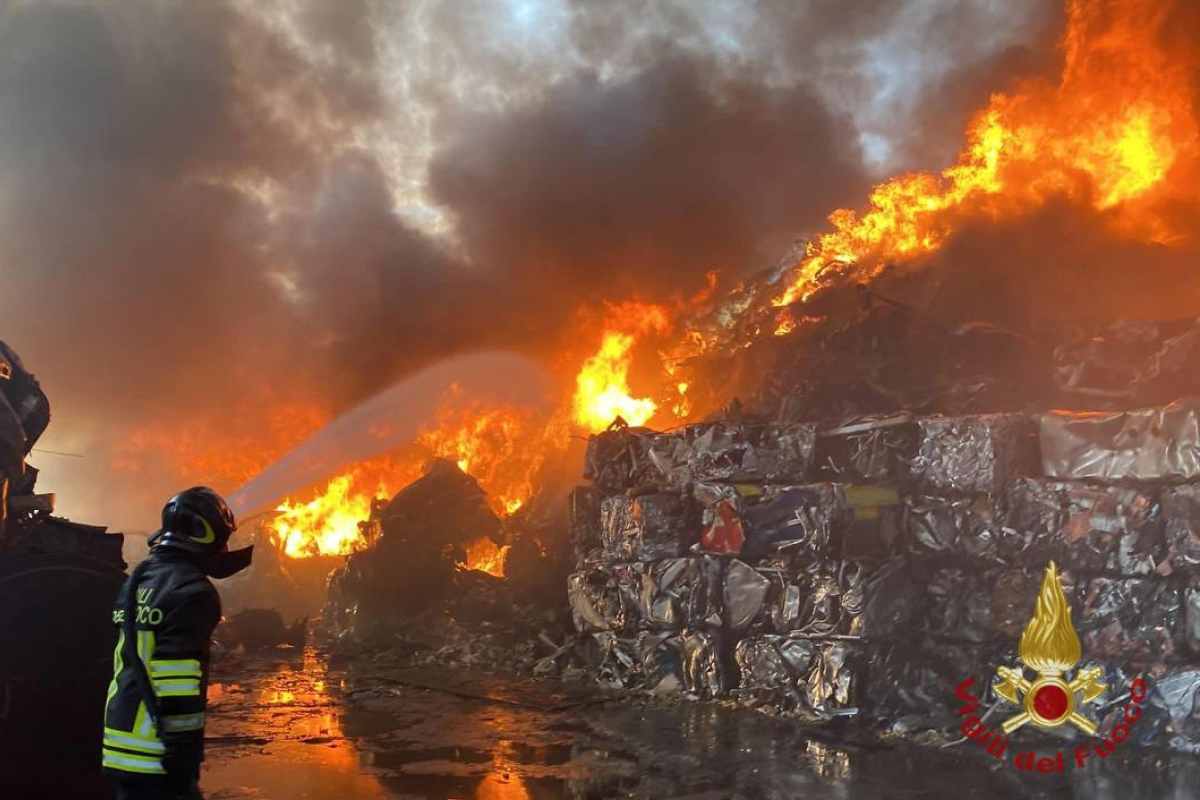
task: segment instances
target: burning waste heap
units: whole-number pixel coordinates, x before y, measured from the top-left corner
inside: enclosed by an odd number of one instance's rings
[[[570,495],[571,539],[577,563],[566,585],[575,628],[587,639],[580,652],[592,677],[607,686],[735,700],[816,719],[855,716],[892,733],[958,729],[954,688],[968,677],[989,706],[998,665],[1012,666],[1048,560],[1059,563],[1087,667],[1101,667],[1107,691],[1095,706],[1102,737],[1119,722],[1131,679],[1142,675],[1151,687],[1144,714],[1130,737],[1138,742],[1200,751],[1200,399],[1166,400],[1169,392],[1200,390],[1188,368],[1200,337],[1200,322],[1117,324],[1063,338],[1050,350],[993,329],[961,333],[1001,344],[1013,357],[954,376],[952,360],[939,365],[953,380],[928,380],[920,358],[905,348],[923,338],[912,318],[886,339],[865,334],[898,309],[876,305],[848,324],[813,325],[808,337],[776,346],[776,363],[841,363],[822,383],[811,369],[768,382],[744,409],[738,405],[712,420],[661,433],[618,423],[589,441],[584,484]],[[1019,392],[1006,385],[996,364],[1021,365]],[[1103,410],[1024,412],[1035,406]],[[920,395],[920,415],[899,405]],[[833,416],[853,405],[875,413]]]

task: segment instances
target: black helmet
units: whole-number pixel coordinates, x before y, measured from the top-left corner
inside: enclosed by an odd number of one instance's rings
[[[152,540],[152,546],[170,546],[196,553],[208,554],[228,551],[228,542],[237,526],[232,512],[224,500],[213,490],[207,487],[192,487],[169,499],[162,512],[162,530]]]

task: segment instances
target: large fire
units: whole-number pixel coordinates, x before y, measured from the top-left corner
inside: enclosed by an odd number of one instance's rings
[[[1073,0],[1067,5],[1067,28],[1063,39],[1064,69],[1060,82],[1030,81],[1017,93],[995,95],[968,127],[967,142],[956,163],[939,174],[913,173],[890,179],[872,190],[866,211],[837,210],[829,218],[834,229],[809,244],[807,255],[792,271],[786,289],[774,299],[780,307],[808,297],[818,285],[818,277],[827,269],[869,280],[887,262],[906,260],[939,248],[965,213],[1013,214],[1037,207],[1056,194],[1087,199],[1099,211],[1110,211],[1113,226],[1145,241],[1165,242],[1178,235],[1154,206],[1175,188],[1168,178],[1184,154],[1195,158],[1197,127],[1190,96],[1196,56],[1165,50],[1156,39],[1161,36],[1168,5],[1146,0],[1116,3]]]
[[[1181,236],[1163,210],[1172,199],[1193,198],[1198,131],[1190,94],[1197,65],[1191,42],[1179,53],[1161,45],[1165,11],[1153,0],[1117,3],[1070,0],[1062,46],[1064,68],[1059,81],[1029,80],[1009,94],[997,94],[972,119],[958,160],[940,173],[906,173],[877,185],[861,210],[840,209],[829,215],[830,229],[810,241],[772,289],[738,283],[720,302],[722,328],[739,349],[759,336],[788,335],[807,320],[794,304],[809,297],[832,279],[871,280],[889,263],[913,261],[939,249],[966,219],[995,219],[1027,213],[1060,195],[1091,206],[1117,233],[1144,241],[1171,243]],[[589,351],[574,353],[557,411],[537,413],[514,408],[472,405],[456,398],[417,440],[422,454],[453,459],[487,490],[498,514],[514,514],[532,495],[545,452],[564,447],[571,435],[601,431],[619,416],[632,425],[649,424],[669,412],[671,423],[708,409],[695,408],[694,385],[679,365],[716,347],[717,336],[688,322],[692,311],[711,306],[718,280],[712,273],[706,291],[672,309],[637,301],[608,304],[603,321],[582,317],[576,342],[588,341]],[[273,525],[279,543],[290,556],[349,552],[364,545],[357,523],[367,518],[373,498],[389,495],[419,474],[419,458],[382,469],[337,476],[309,502],[284,502]],[[634,361],[644,352],[660,353],[657,384],[631,389]],[[490,541],[472,549],[465,566],[502,574],[503,554]],[[773,306],[766,322],[740,323]],[[640,370],[637,382],[656,381]]]

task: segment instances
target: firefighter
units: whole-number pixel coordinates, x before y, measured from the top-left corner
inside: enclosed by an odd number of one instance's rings
[[[236,527],[234,516],[222,498],[208,487],[193,487],[171,498],[162,511],[162,528],[149,539],[150,555],[129,575],[118,596],[112,620],[118,629],[112,680],[108,688],[102,754],[103,771],[115,782],[117,799],[200,798],[198,782],[202,756],[211,636],[222,615],[218,593],[209,578],[225,578],[250,565],[252,546],[231,552],[227,544]]]

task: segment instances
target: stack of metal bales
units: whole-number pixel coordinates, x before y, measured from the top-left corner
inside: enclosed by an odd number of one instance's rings
[[[571,522],[577,569],[567,581],[575,628],[589,638],[592,670],[607,685],[738,699],[820,717],[861,715],[897,733],[958,725],[954,688],[967,677],[990,703],[996,666],[1016,664],[1017,641],[1029,620],[1047,561],[1059,563],[1086,661],[1104,666],[1110,691],[1094,709],[1121,698],[1133,676],[1143,674],[1155,687],[1137,738],[1189,747],[1200,740],[1200,703],[1193,704],[1200,681],[1200,403],[1183,400],[1167,407],[1122,413],[911,417],[907,414],[844,421],[832,426],[711,421],[664,433],[618,425],[590,440],[583,485],[571,494]]]

